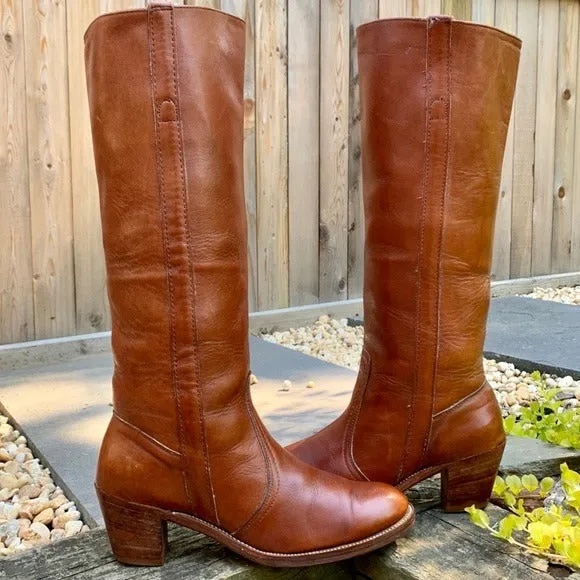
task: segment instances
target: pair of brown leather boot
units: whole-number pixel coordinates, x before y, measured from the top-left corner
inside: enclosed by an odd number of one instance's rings
[[[98,18],[86,32],[86,67],[112,320],[114,413],[101,449],[96,484],[114,553],[122,563],[161,565],[166,551],[166,522],[171,521],[206,534],[253,561],[274,566],[298,566],[336,561],[383,546],[410,529],[414,511],[400,490],[440,471],[444,509],[457,510],[487,502],[505,442],[498,406],[482,372],[482,349],[488,305],[492,234],[503,154],[519,58],[520,40],[495,29],[444,18],[382,20],[358,28],[366,234],[365,281],[365,347],[351,406],[336,422],[312,437],[283,450],[268,434],[252,406],[249,387],[246,227],[243,182],[243,116],[244,22],[234,17],[209,9],[152,5],[148,9],[115,13]]]

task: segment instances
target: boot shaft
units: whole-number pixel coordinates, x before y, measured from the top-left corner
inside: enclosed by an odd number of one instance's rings
[[[186,459],[188,477],[197,484],[188,493],[194,510],[215,522],[215,485],[211,482],[212,458],[238,445],[253,430],[246,412],[247,379],[249,374],[246,229],[243,183],[243,119],[244,25],[240,19],[210,9],[151,5],[148,9],[114,13],[98,18],[88,29],[85,39],[86,73],[99,189],[109,297],[112,317],[112,343],[115,362],[113,384],[115,414],[125,422]],[[226,460],[213,468],[218,473],[231,470]],[[253,460],[258,474],[262,468],[263,459],[257,454]]]
[[[382,432],[373,433],[373,408],[391,409],[380,425],[389,425],[389,443],[385,466],[397,466],[397,482],[424,466],[437,416],[485,386],[482,356],[490,294],[490,275],[493,233],[503,155],[515,87],[521,41],[495,29],[445,17],[422,19],[398,19],[379,21],[358,28],[363,184],[366,231],[364,292],[365,309],[365,345],[362,370],[372,368],[359,423],[366,426],[355,438],[355,454],[363,465],[372,464],[373,446],[366,443],[374,437],[379,446],[386,435]],[[497,407],[492,400],[488,420],[493,437],[502,432]]]
[[[504,148],[515,86],[519,55],[520,40],[491,28],[435,16],[429,20],[407,19],[384,20],[360,27],[358,33],[363,179],[366,229],[365,280],[365,317],[366,349],[373,355],[373,364],[387,368],[394,379],[407,385],[419,382],[422,390],[434,387],[436,413],[483,383],[481,358],[489,300],[489,283],[493,231]]]

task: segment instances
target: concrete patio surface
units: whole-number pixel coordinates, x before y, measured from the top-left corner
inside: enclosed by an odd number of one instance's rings
[[[488,322],[485,350],[487,356],[513,363],[522,370],[531,371],[538,369],[562,376],[570,375],[576,379],[580,378],[580,307],[572,305],[523,297],[503,297],[492,299]]]

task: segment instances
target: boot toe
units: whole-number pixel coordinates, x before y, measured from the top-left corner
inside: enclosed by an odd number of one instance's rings
[[[353,482],[352,496],[353,500],[353,513],[356,517],[357,525],[360,529],[362,537],[376,534],[385,530],[394,525],[406,516],[409,505],[409,502],[404,494],[395,488],[387,484],[364,482]]]
[[[410,515],[408,501],[404,494],[388,484],[352,480],[320,470],[301,462],[289,453],[280,449],[278,458],[280,470],[279,485],[266,513],[261,513],[244,531],[244,541],[263,550],[278,551],[282,545],[290,553],[345,549],[354,544],[362,543],[379,534],[375,547],[385,545],[402,534]]]

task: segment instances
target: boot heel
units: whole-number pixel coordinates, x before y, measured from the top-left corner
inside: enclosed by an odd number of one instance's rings
[[[481,508],[486,506],[491,495],[494,481],[498,471],[505,444],[502,444],[490,452],[482,455],[451,464],[441,474],[441,494],[442,508],[447,512],[459,512],[472,505]]]
[[[140,566],[159,566],[164,563],[167,550],[167,525],[153,509],[147,507],[113,498],[97,490],[98,495],[113,553],[118,561],[125,564]]]

